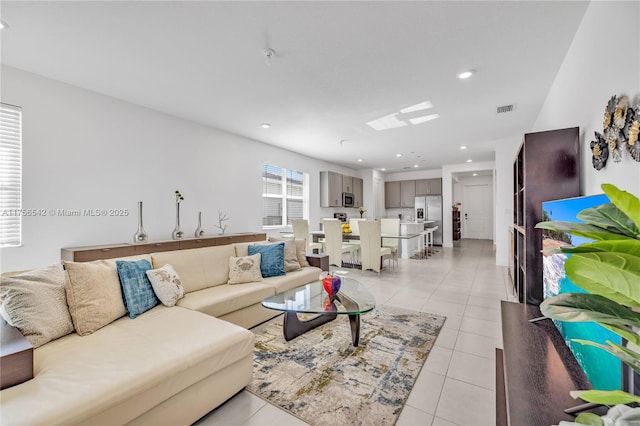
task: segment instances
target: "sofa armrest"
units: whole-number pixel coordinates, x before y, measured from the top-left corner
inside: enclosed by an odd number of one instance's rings
[[[317,267],[324,271],[329,271],[329,256],[322,254],[307,254],[306,256],[307,260],[311,266]]]
[[[33,378],[33,347],[29,341],[23,336],[17,328],[13,327],[0,318],[0,363],[2,367],[0,370],[0,389],[2,389],[22,383]]]

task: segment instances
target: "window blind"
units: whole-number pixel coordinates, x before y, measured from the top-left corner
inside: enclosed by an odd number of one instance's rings
[[[21,246],[21,214],[22,154],[22,110],[18,107],[0,103],[0,247]]]
[[[263,195],[263,226],[277,226],[290,225],[293,219],[302,219],[308,202],[308,196],[305,192],[305,174],[301,172],[290,170],[275,166],[264,164],[262,173]]]

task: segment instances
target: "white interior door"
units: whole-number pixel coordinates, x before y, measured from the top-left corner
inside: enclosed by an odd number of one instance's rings
[[[465,184],[463,187],[463,197],[461,213],[462,229],[462,237],[474,239],[492,239],[492,214],[491,205],[492,195],[488,184]]]

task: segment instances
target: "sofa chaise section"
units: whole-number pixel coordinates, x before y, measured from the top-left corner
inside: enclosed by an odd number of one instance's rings
[[[35,376],[31,381],[1,391],[2,424],[79,424],[106,425],[134,423],[139,424],[189,424],[195,421],[245,387],[251,380],[253,357],[253,334],[243,328],[201,313],[178,307],[158,306],[134,320],[124,317],[88,336],[71,334],[35,349]]]

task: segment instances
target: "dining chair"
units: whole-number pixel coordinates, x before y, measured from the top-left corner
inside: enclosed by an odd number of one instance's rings
[[[325,236],[324,253],[328,255],[330,264],[340,267],[342,266],[342,257],[344,253],[349,253],[351,256],[351,261],[354,262],[355,253],[358,249],[355,245],[343,243],[342,232],[342,222],[337,219],[322,219],[323,229]]]
[[[386,258],[391,261],[392,257],[391,249],[387,247],[382,247],[381,242],[381,222],[370,220],[359,221],[360,239],[361,244],[360,246],[361,254],[362,270],[373,270],[380,274],[382,261]]]
[[[380,220],[381,224],[381,234],[393,234],[400,235],[400,219],[396,218],[384,218]],[[394,263],[397,267],[398,259],[399,239],[395,238],[382,238],[382,246],[390,249],[392,254]]]
[[[314,249],[320,251],[323,244],[311,241],[309,230],[309,225],[308,220],[304,219],[296,219],[292,221],[292,226],[294,237],[294,239],[304,239],[306,242],[306,253],[313,252]]]

